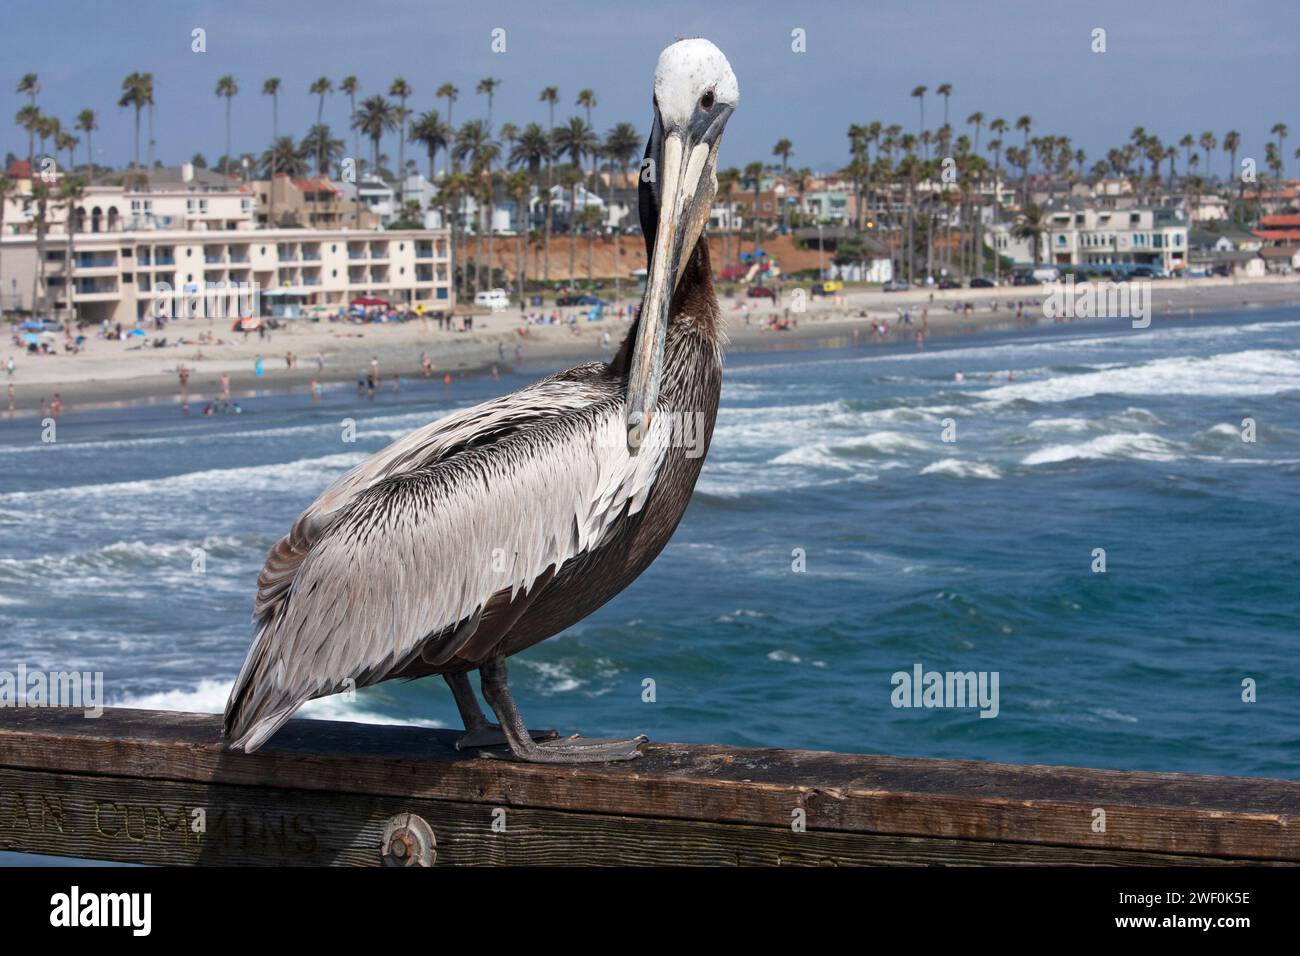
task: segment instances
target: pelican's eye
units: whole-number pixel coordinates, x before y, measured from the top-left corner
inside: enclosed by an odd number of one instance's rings
[[[699,102],[700,108],[707,112],[713,108],[715,101],[713,90],[709,90],[704,93]]]

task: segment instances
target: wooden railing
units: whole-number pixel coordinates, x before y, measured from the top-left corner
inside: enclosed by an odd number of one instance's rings
[[[293,720],[260,752],[246,756],[220,748],[216,715],[110,709],[96,720],[66,709],[0,709],[0,849],[151,864],[378,865],[382,863],[485,864],[1199,864],[1233,862],[1300,863],[1300,782],[730,747],[651,743],[642,759],[630,763],[568,767],[534,765],[456,752],[451,732],[309,720]]]

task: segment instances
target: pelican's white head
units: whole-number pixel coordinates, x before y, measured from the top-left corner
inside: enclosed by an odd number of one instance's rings
[[[646,287],[628,381],[629,450],[635,452],[635,435],[643,434],[657,401],[671,300],[681,273],[681,265],[694,250],[708,219],[717,189],[716,166],[721,135],[739,100],[738,82],[724,54],[708,39],[683,39],[666,48],[659,57],[654,78],[654,120],[642,173],[641,220],[650,254]]]

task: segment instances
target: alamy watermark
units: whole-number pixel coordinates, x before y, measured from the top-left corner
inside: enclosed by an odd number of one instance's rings
[[[704,411],[677,411],[665,409],[653,411],[649,428],[654,431],[656,421],[667,421],[668,437],[667,447],[680,447],[685,449],[687,459],[704,456],[708,421]],[[635,414],[629,413],[626,422],[626,431],[616,434],[605,429],[599,432],[602,446],[608,443],[610,447],[626,448],[631,444],[638,448],[647,441],[646,430]]]
[[[925,671],[922,664],[915,663],[911,672],[899,671],[890,676],[894,689],[891,693],[891,703],[896,708],[978,708],[980,719],[997,717],[1000,709],[999,696],[1000,673],[996,671],[941,672]]]
[[[25,664],[20,664],[16,673],[0,670],[0,708],[34,708],[57,707],[81,709],[87,718],[99,718],[103,712],[103,672],[93,672],[28,670]]]
[[[201,286],[196,283],[187,283],[178,292],[168,282],[158,282],[154,288],[151,317],[165,319],[188,318],[208,318],[212,319],[247,318],[260,315],[260,283],[208,281]]]
[[[1150,326],[1152,293],[1150,281],[1108,282],[1085,281],[1076,283],[1071,275],[1064,280],[1048,284],[1048,292],[1043,302],[1043,314],[1048,319],[1099,318],[1130,318],[1134,329],[1144,329]]]

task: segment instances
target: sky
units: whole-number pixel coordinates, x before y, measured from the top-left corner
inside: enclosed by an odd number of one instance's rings
[[[231,107],[234,152],[263,151],[271,136],[271,101],[259,92],[267,76],[281,78],[280,127],[300,137],[315,119],[316,99],[307,89],[318,76],[358,75],[363,96],[385,92],[398,74],[413,87],[412,110],[446,109],[433,92],[447,80],[461,88],[453,121],[486,116],[486,99],[473,89],[485,75],[502,80],[492,108],[495,122],[547,122],[538,94],[547,84],[560,87],[557,124],[583,112],[573,105],[578,89],[592,88],[598,99],[592,122],[601,134],[621,120],[648,132],[653,67],[659,50],[679,36],[707,36],[727,54],[740,81],[741,101],[723,140],[722,166],[772,160],[772,146],[783,136],[795,144],[791,164],[829,172],[847,162],[847,126],[877,120],[916,131],[919,105],[909,92],[926,84],[926,126],[937,127],[944,111],[936,86],[951,83],[950,122],[961,133],[969,115],[1033,118],[1033,135],[1068,135],[1093,164],[1140,125],[1170,143],[1189,133],[1240,131],[1243,145],[1238,157],[1262,157],[1269,129],[1281,120],[1292,132],[1283,150],[1290,176],[1300,171],[1294,152],[1300,140],[1300,0],[1091,0],[1087,3],[973,0],[750,3],[588,0],[445,3],[438,0],[199,0],[132,0],[127,4],[85,0],[0,0],[0,120],[0,153],[27,154],[27,136],[11,119],[26,100],[13,91],[23,72],[38,72],[42,88],[37,105],[69,126],[84,107],[97,111],[96,162],[120,166],[132,158],[132,112],[116,105],[123,77],[136,70],[155,74],[157,157],[172,165],[200,151],[212,162],[224,151],[224,105],[213,93],[217,78],[232,73],[241,88]],[[351,150],[347,98],[337,93],[326,101],[324,119]],[[206,30],[206,53],[192,53],[192,30]],[[1229,158],[1219,150],[1210,168],[1226,175]],[[1096,29],[1105,30],[1105,52],[1093,52]],[[504,30],[504,52],[493,51],[493,30]],[[803,31],[805,52],[794,52],[793,31]],[[396,161],[397,141],[390,137],[382,148]]]

